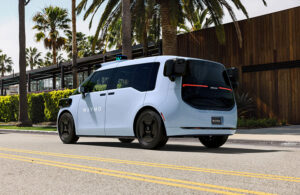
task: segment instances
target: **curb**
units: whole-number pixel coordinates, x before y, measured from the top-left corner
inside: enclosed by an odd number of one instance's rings
[[[13,130],[5,129],[0,129],[0,133],[19,133],[34,134],[40,134],[55,135],[59,133],[56,131],[47,131],[31,130],[15,130],[11,129]]]
[[[275,146],[294,147],[300,147],[300,142],[286,141],[259,140],[254,140],[236,139],[228,139],[227,143],[238,144],[249,144],[266,145]],[[47,131],[29,130],[16,130],[0,129],[0,133],[17,133],[36,134],[55,135],[59,134],[58,133],[57,131]],[[187,140],[180,138],[180,141],[186,141],[190,142],[192,140]],[[179,141],[179,138],[175,138],[176,141]]]
[[[240,144],[251,144],[264,145],[277,146],[294,147],[300,147],[300,142],[288,141],[282,141],[266,140],[253,140],[237,139],[228,139],[227,143]]]

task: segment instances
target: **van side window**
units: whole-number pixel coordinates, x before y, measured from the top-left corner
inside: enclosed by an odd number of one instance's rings
[[[116,68],[116,73],[114,79],[113,89],[117,89],[131,87],[141,92],[153,90],[155,87],[158,69],[159,67],[159,63],[144,63],[146,64],[141,64],[122,67]]]
[[[112,70],[105,70],[101,71],[95,72],[89,81],[83,84],[85,85],[82,86],[86,87],[88,92],[92,92],[103,91],[108,89],[108,87],[112,73]]]

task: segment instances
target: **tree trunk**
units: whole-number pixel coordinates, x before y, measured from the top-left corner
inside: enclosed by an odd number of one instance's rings
[[[18,126],[32,126],[31,121],[29,121],[28,116],[27,99],[26,78],[26,62],[25,51],[26,47],[25,26],[25,1],[23,0],[19,0],[19,67],[20,71],[19,80],[19,121]]]
[[[163,55],[177,55],[177,27],[171,24],[170,16],[169,3],[170,0],[160,0],[160,12],[161,16],[162,36],[162,45]]]
[[[132,59],[132,54],[131,35],[131,17],[130,4],[130,0],[122,0],[122,54],[127,56],[129,58],[127,59]]]
[[[144,57],[147,57],[148,55],[148,43],[147,30],[146,23],[143,28],[144,28],[143,31],[143,41],[142,39],[143,51]]]
[[[53,65],[57,64],[57,55],[56,42],[54,39],[53,42],[52,46],[53,48],[52,47],[53,57]]]
[[[73,83],[73,89],[77,88],[78,86],[77,68],[77,49],[76,30],[76,0],[72,0],[72,65]]]

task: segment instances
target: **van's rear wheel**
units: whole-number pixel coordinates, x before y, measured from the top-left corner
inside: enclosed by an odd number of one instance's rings
[[[80,137],[76,136],[75,129],[74,121],[72,116],[70,113],[66,112],[64,113],[63,113],[59,120],[58,125],[58,131],[61,141],[66,144],[73,144],[77,142],[79,138]]]
[[[225,144],[228,138],[228,136],[226,135],[222,136],[203,136],[199,137],[200,142],[206,147],[209,148],[218,148]]]
[[[122,143],[131,143],[135,140],[133,139],[120,138],[118,138],[120,139],[118,140]]]
[[[149,149],[153,149],[163,147],[166,143],[168,139],[166,135],[165,129],[163,123],[163,122],[159,114],[158,114],[152,110],[145,110],[138,116],[135,128],[136,134],[137,137],[140,144],[143,148]]]

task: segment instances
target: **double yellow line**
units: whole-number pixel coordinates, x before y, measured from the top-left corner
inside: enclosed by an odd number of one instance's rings
[[[77,155],[64,154],[60,153],[44,152],[39,151],[25,150],[5,148],[0,147],[0,151],[5,151],[23,153],[40,155],[47,156],[59,157],[77,159],[104,162],[123,164],[135,165],[152,167],[178,170],[198,172],[203,172],[208,173],[228,175],[235,176],[248,177],[255,178],[272,180],[276,180],[292,182],[300,182],[300,178],[296,177],[292,177],[276,175],[269,174],[253,173],[248,172],[230,171],[225,170],[213,169],[195,167],[187,166],[183,166],[164,164],[146,162],[138,161],[134,161],[115,159],[109,158],[93,157]]]
[[[4,153],[0,153],[0,158],[8,159],[26,162],[30,163],[50,166],[85,172],[101,175],[111,176],[121,178],[152,183],[182,188],[202,191],[215,193],[218,194],[234,195],[241,194],[269,195],[269,193],[260,192],[256,191],[252,191],[243,189],[214,185],[202,183],[183,180],[167,178],[135,173],[121,171],[106,169],[101,168],[69,163],[62,162],[42,159],[24,156],[8,154]]]

